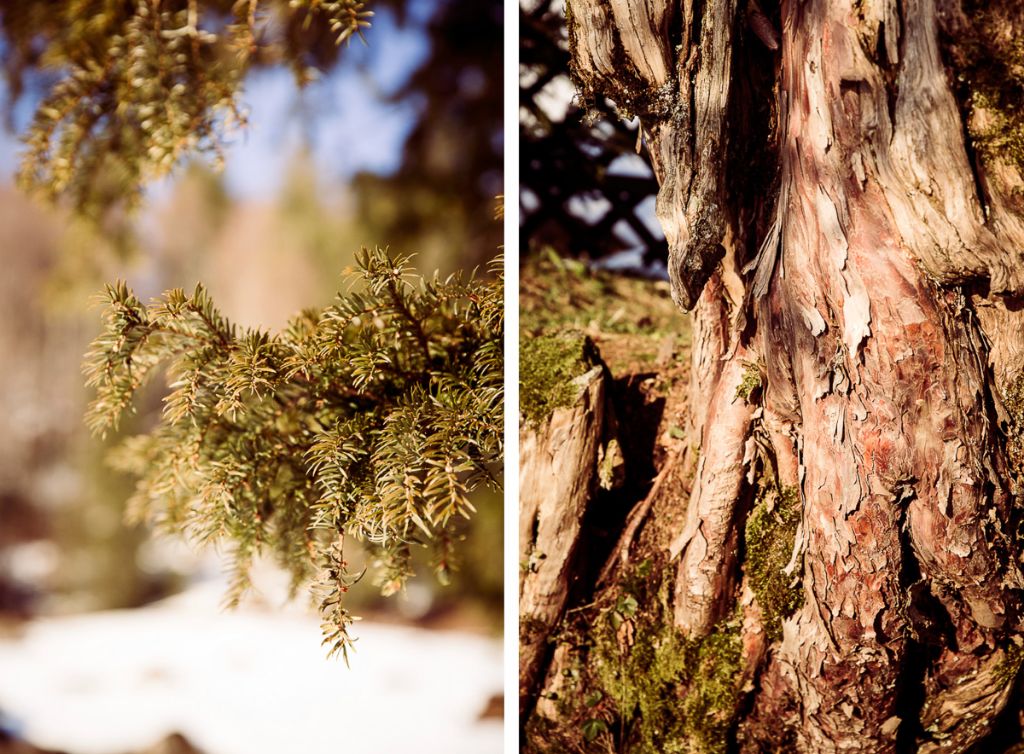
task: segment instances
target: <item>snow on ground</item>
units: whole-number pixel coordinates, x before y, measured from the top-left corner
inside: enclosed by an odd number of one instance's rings
[[[317,618],[299,609],[280,610],[248,605],[233,611],[221,611],[222,585],[206,583],[167,601],[142,609],[96,613],[32,621],[20,638],[0,640],[0,707],[20,735],[42,747],[64,749],[76,754],[112,754],[148,746],[172,731],[179,731],[208,754],[316,754],[340,751],[369,754],[417,750],[418,754],[484,754],[501,752],[502,722],[477,718],[489,698],[502,690],[502,654],[499,640],[457,632],[441,632],[360,622],[353,629],[358,639],[349,670],[341,659],[326,660]]]

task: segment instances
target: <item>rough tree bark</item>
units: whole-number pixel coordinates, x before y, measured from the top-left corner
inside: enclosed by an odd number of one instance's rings
[[[557,408],[541,427],[523,426],[520,433],[520,514],[519,551],[521,567],[519,580],[520,610],[519,650],[520,654],[520,712],[525,715],[532,690],[544,668],[544,653],[550,633],[563,614],[570,589],[575,552],[588,502],[599,483],[598,464],[609,422],[606,371],[602,366],[595,366],[577,379],[580,394],[570,406]]]
[[[1024,130],[1013,131],[1023,105],[980,90],[992,69],[1012,94],[1022,92],[1024,7],[1012,0],[569,0],[568,21],[575,76],[584,97],[608,96],[626,114],[637,115],[660,186],[657,211],[671,248],[669,268],[675,302],[694,313],[691,438],[701,451],[679,530],[659,542],[669,567],[671,604],[663,613],[694,659],[725,629],[736,633],[740,654],[725,714],[724,737],[699,736],[693,724],[662,750],[930,752],[999,751],[988,737],[1004,720],[1022,660],[1020,460],[1009,441],[1019,431],[1020,413],[1010,401],[1024,372]],[[791,496],[798,513],[785,560],[769,569],[796,597],[775,605],[754,560],[754,515],[772,515]],[[682,670],[672,704],[678,715],[695,714],[693,670]],[[616,695],[619,718],[651,713],[641,700]],[[550,737],[570,712],[548,708],[544,729]],[[612,731],[609,741],[627,751],[638,739]],[[638,640],[631,634],[617,649],[625,656]],[[659,614],[653,598],[638,611]]]

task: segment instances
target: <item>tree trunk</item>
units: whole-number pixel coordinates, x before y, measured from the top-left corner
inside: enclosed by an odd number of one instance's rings
[[[581,683],[544,720],[548,738],[576,714],[589,684],[611,699],[583,738],[617,750],[934,752],[999,751],[991,734],[1015,733],[1005,714],[1022,660],[1019,413],[1020,378],[1024,371],[1024,130],[1018,108],[983,88],[995,69],[1004,91],[1024,92],[1024,11],[1012,0],[829,0],[682,0],[570,0],[569,27],[576,78],[584,97],[606,96],[639,119],[660,187],[657,210],[671,247],[669,269],[676,303],[694,311],[691,438],[701,449],[680,529],[652,545],[654,572],[618,569],[614,590],[643,596],[634,610],[605,607],[577,643]],[[604,648],[598,635],[601,614],[636,626]],[[672,727],[649,727],[668,708]],[[593,605],[611,604],[597,588]],[[642,640],[640,627],[659,638]]]

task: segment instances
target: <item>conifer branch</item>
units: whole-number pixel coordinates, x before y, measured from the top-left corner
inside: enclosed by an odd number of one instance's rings
[[[234,2],[224,23],[225,4],[208,0],[134,0],[130,2],[79,0],[50,8],[34,1],[6,11],[5,25],[32,27],[31,47],[42,52],[37,65],[60,78],[37,108],[25,139],[26,149],[17,177],[21,186],[50,200],[67,200],[83,215],[97,220],[109,209],[121,205],[131,209],[138,203],[144,183],[163,176],[187,158],[200,153],[221,162],[225,139],[248,121],[240,100],[244,80],[253,65],[285,62],[294,69],[301,85],[311,79],[309,61],[275,34],[257,35],[256,25],[262,21],[285,28],[295,23],[322,29],[339,45],[357,34],[361,39],[373,15],[360,0],[273,0],[276,12],[258,15],[256,0]],[[8,70],[10,88],[20,92],[23,70]]]
[[[95,434],[115,430],[147,376],[164,367],[170,387],[160,424],[148,434],[127,439],[115,453],[115,464],[139,477],[131,508],[136,516],[203,542],[230,542],[235,560],[229,601],[235,602],[246,589],[248,564],[261,551],[272,553],[292,573],[294,586],[313,581],[331,649],[348,656],[350,615],[341,597],[359,578],[349,573],[338,541],[347,536],[373,549],[380,557],[384,592],[398,591],[410,575],[411,546],[432,547],[437,571],[444,579],[453,566],[451,547],[458,520],[473,515],[472,492],[481,484],[500,485],[491,470],[502,459],[503,365],[503,282],[500,273],[488,279],[453,277],[409,285],[408,258],[363,249],[357,257],[362,288],[341,296],[323,312],[299,314],[282,333],[238,329],[220,314],[201,285],[189,297],[177,288],[145,307],[122,281],[106,288],[105,328],[87,353],[84,368],[88,384],[97,391],[85,419]]]

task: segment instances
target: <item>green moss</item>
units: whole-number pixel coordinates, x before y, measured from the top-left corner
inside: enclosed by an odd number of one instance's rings
[[[681,356],[689,348],[691,339],[691,321],[673,304],[667,284],[592,270],[574,260],[560,257],[550,248],[542,248],[528,258],[521,271],[520,284],[520,325],[523,341],[538,333],[572,329],[586,331],[599,344],[603,357],[615,375],[626,369],[635,370],[635,364],[655,364],[666,337],[672,336],[676,350]],[[663,371],[666,365],[660,365],[651,371]],[[673,360],[673,366],[678,365],[680,360]]]
[[[746,558],[745,569],[762,615],[762,622],[769,640],[776,641],[782,638],[782,622],[799,608],[803,600],[802,590],[791,586],[791,578],[782,571],[791,558],[796,532],[801,516],[799,492],[795,487],[784,487],[780,493],[773,482],[769,482],[763,486],[747,522],[745,530]]]
[[[971,118],[969,125],[969,131],[973,137],[975,146],[984,159],[989,161],[1001,159],[1010,161],[1020,170],[1024,170],[1024,108],[1004,104],[1001,99],[1001,92],[981,89],[972,93],[971,108],[974,113],[984,113],[984,117]]]
[[[742,658],[741,623],[738,609],[701,640],[690,640],[673,626],[671,603],[676,569],[659,554],[637,561],[622,577],[618,585],[602,593],[595,603],[570,611],[555,640],[570,653],[563,659],[563,681],[555,686],[558,696],[545,714],[532,714],[525,724],[524,751],[540,753],[573,751],[582,754],[603,754],[614,751],[636,754],[722,754],[730,749],[742,693]]]
[[[612,614],[597,635],[592,666],[602,689],[614,703],[621,719],[627,727],[639,729],[640,751],[686,752],[681,744],[683,739],[682,724],[678,711],[680,700],[675,688],[684,681],[683,673],[685,666],[685,641],[671,625],[659,627],[643,625],[634,630],[633,646],[621,646],[615,624],[622,624]]]
[[[651,754],[718,754],[726,751],[740,698],[742,647],[738,615],[722,622],[707,636],[698,640],[687,639],[674,627],[668,605],[669,590],[674,578],[674,568],[664,568],[661,574],[658,596],[651,602],[650,588],[639,588],[648,593],[639,600],[627,590],[595,623],[590,665],[603,692],[613,701],[624,731],[620,749]]]
[[[762,384],[760,370],[756,364],[748,362],[740,384],[737,388],[735,397],[749,403],[753,392],[760,388]]]
[[[998,665],[995,671],[995,675],[998,681],[1003,685],[1011,683],[1015,681],[1024,663],[1024,645],[1011,644],[1008,648],[1005,659]]]
[[[527,424],[536,425],[546,420],[556,408],[569,406],[575,401],[581,389],[573,381],[601,362],[598,351],[589,337],[579,331],[561,331],[536,337],[525,336],[521,339],[520,354],[520,410]]]
[[[1007,162],[1024,172],[1024,52],[1024,40],[1020,37],[1024,28],[1024,11],[1017,0],[966,0],[963,8],[971,23],[946,44],[956,73],[958,98],[967,115],[966,125],[974,147],[985,162]]]
[[[742,665],[742,643],[740,633],[740,621],[738,616],[719,624],[713,632],[691,648],[692,667],[690,684],[682,707],[683,729],[688,738],[691,751],[711,753],[726,751],[740,696],[738,680]]]

